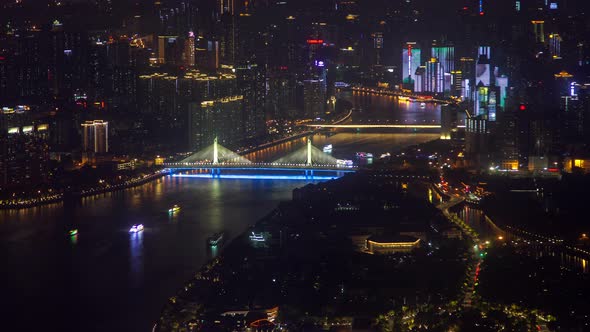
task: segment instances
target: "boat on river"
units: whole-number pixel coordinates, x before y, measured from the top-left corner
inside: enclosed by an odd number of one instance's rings
[[[207,243],[211,246],[213,247],[217,246],[223,242],[224,236],[224,232],[220,232],[214,234],[210,237],[207,239]]]

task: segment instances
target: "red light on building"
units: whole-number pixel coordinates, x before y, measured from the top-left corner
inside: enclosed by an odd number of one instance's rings
[[[0,61],[5,60],[7,59],[3,56],[0,56]]]
[[[308,38],[307,43],[311,45],[312,44],[323,44],[324,41],[321,39],[309,39]]]
[[[282,70],[288,70],[288,66],[280,66],[279,69]]]
[[[523,111],[526,110],[526,105],[520,105],[519,108],[519,110]]]
[[[480,12],[479,14],[480,16],[484,16],[484,12]]]

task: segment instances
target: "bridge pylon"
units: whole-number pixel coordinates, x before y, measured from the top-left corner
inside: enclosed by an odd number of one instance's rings
[[[214,139],[213,150],[213,164],[218,164],[219,162],[219,158],[218,153],[219,155],[218,148],[218,140],[217,135]]]
[[[306,165],[311,166],[312,164],[312,145],[311,136],[309,136],[307,140],[307,160]]]

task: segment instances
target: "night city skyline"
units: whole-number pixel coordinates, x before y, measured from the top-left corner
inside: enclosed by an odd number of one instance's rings
[[[6,0],[0,2],[0,239],[2,331],[288,331],[292,332],[497,331],[590,331],[590,224],[585,207],[590,178],[590,0],[568,0]]]

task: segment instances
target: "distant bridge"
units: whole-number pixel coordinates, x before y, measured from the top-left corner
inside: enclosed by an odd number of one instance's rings
[[[208,178],[240,178],[249,179],[253,178],[260,179],[291,179],[322,180],[340,177],[347,173],[356,171],[356,167],[339,163],[337,159],[313,146],[309,137],[306,146],[286,156],[269,163],[253,163],[244,157],[218,144],[216,137],[214,143],[210,146],[187,157],[177,162],[164,163],[164,165],[174,176]],[[196,171],[189,174],[177,174],[183,171]]]
[[[316,128],[344,128],[359,129],[382,128],[411,129],[442,129],[440,124],[387,124],[334,124],[309,124],[305,126]]]

